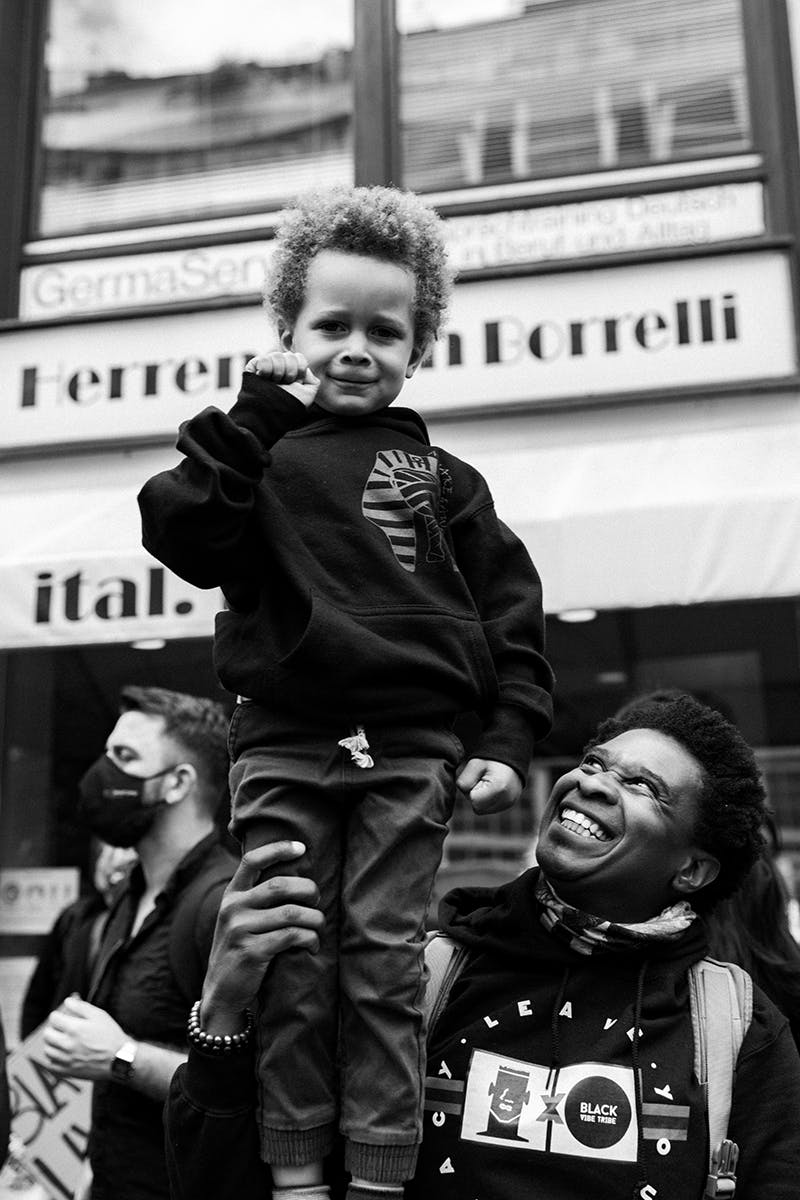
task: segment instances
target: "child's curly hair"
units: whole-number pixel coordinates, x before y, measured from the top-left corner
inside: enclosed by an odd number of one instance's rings
[[[313,257],[321,250],[328,249],[372,257],[407,268],[416,280],[414,327],[416,348],[423,350],[438,337],[454,278],[446,257],[441,218],[415,194],[389,187],[371,186],[312,191],[298,198],[284,213],[277,232],[265,302],[275,315],[293,325],[303,304],[308,268]]]

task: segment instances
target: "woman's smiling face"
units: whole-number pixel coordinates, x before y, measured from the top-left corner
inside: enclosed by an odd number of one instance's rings
[[[681,744],[654,729],[631,729],[587,751],[578,767],[560,778],[554,786],[543,817],[536,854],[543,872],[561,899],[595,915],[619,921],[635,922],[649,919],[680,898],[685,898],[715,876],[718,865],[711,855],[695,846],[694,836],[703,781],[701,766]]]

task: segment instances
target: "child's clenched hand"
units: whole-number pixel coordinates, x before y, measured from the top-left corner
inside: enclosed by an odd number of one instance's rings
[[[470,758],[457,777],[456,784],[460,791],[469,797],[474,811],[479,815],[496,813],[513,806],[519,798],[523,787],[522,781],[513,768],[503,763],[477,758]]]
[[[312,373],[304,355],[288,351],[279,350],[251,358],[246,364],[244,370],[262,376],[283,387],[308,408],[313,402],[320,384],[319,379]]]

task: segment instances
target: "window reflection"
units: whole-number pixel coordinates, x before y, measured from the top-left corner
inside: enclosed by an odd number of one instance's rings
[[[277,207],[291,194],[313,184],[352,183],[352,0],[294,0],[291,6],[264,5],[262,0],[226,0],[225,4],[199,5],[188,0],[51,0],[40,177],[41,182],[36,236],[203,217]]]
[[[397,0],[401,38],[401,108],[405,185],[423,191],[501,183],[728,154],[750,148],[750,135],[740,0],[572,0],[523,2],[516,0],[464,0],[460,7],[447,0]]]

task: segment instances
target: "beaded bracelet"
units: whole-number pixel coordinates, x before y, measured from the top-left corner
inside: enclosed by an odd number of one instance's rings
[[[197,1000],[192,1008],[188,1022],[187,1036],[190,1044],[201,1050],[218,1054],[240,1053],[248,1049],[251,1043],[254,1026],[253,1014],[248,1011],[246,1027],[242,1032],[229,1035],[212,1035],[202,1030],[200,1023],[200,1015],[201,1001]]]

